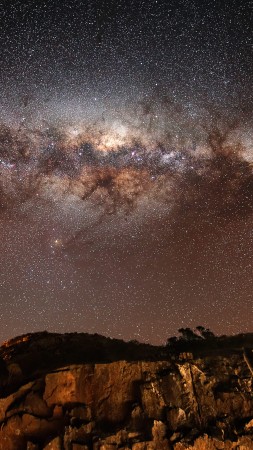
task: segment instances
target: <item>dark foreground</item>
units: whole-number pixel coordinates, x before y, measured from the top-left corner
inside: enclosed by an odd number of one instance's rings
[[[251,334],[212,339],[207,342],[180,342],[174,347],[156,347],[135,342],[126,343],[96,335],[80,334],[50,334],[45,332],[22,336],[1,346],[0,450],[170,450],[181,450],[188,449],[205,450],[222,449],[253,450],[253,419],[252,358],[253,338]]]

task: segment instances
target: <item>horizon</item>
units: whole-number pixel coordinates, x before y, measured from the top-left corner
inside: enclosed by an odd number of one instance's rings
[[[47,330],[42,330],[38,331],[29,332],[19,335],[10,338],[0,343],[0,347],[8,346],[7,344],[14,342],[15,345],[15,341],[21,338],[31,337],[31,338],[35,335],[44,335],[42,334],[51,335],[86,335],[100,337],[112,340],[118,340],[123,342],[127,344],[132,343],[148,345],[156,347],[167,347],[169,339],[175,337],[180,340],[181,339],[187,341],[183,336],[178,330],[177,334],[172,336],[168,336],[164,342],[165,343],[155,344],[151,342],[139,341],[135,339],[126,340],[122,338],[105,335],[100,334],[95,332],[94,333],[90,333],[83,331],[77,332],[73,331],[67,332],[61,332],[53,331],[51,332]],[[253,335],[253,331],[251,332],[241,332],[229,335],[223,335],[225,334],[218,335],[214,334],[213,338],[228,338],[238,336],[244,336]],[[204,341],[208,342],[208,339],[203,337],[199,333],[198,337]],[[192,331],[196,331],[196,327],[190,330]],[[23,342],[22,338],[18,343]],[[29,342],[26,338],[24,341]],[[190,343],[191,339],[188,340]],[[194,341],[194,339],[191,340]]]

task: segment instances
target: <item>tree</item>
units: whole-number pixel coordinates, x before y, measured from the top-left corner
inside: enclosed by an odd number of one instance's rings
[[[167,345],[171,347],[174,347],[177,342],[178,342],[178,338],[175,336],[168,338],[167,341]]]
[[[188,327],[186,328],[181,328],[177,331],[183,336],[181,338],[187,341],[198,340],[200,339],[200,336],[193,331],[193,330]]]
[[[196,329],[200,334],[202,338],[207,339],[211,339],[215,337],[214,333],[209,329],[202,326],[197,326]]]

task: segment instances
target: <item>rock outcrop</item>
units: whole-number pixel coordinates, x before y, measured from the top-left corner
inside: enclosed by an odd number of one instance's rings
[[[220,449],[253,450],[253,405],[252,374],[242,352],[227,357],[221,356],[206,357],[201,359],[153,361],[120,361],[98,364],[75,364],[40,373],[20,385],[15,378],[15,389],[2,389],[2,395],[0,399],[0,450],[168,450],[213,450]]]

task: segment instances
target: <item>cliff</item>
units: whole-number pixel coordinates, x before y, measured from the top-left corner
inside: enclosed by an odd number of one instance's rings
[[[188,449],[205,450],[226,449],[248,450],[253,449],[253,405],[251,352],[235,351],[227,355],[212,354],[197,358],[189,354],[171,357],[167,356],[166,360],[119,361],[96,363],[86,362],[58,367],[58,358],[63,359],[57,336],[28,337],[15,341],[2,347],[2,358],[0,413],[0,450],[131,450],[183,450]],[[47,369],[41,360],[40,367],[28,358],[36,353],[38,359],[47,347],[55,350],[51,357],[55,362],[55,367]],[[70,338],[65,335],[64,342],[78,339],[78,335]],[[66,362],[73,360],[73,355],[65,353]],[[165,350],[156,349],[156,355]]]

